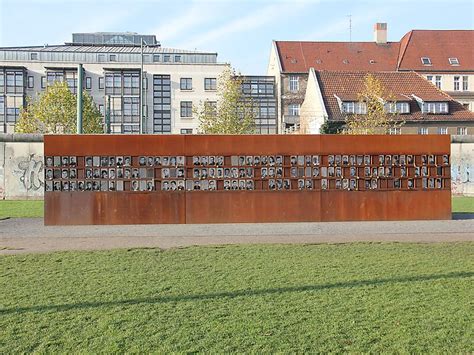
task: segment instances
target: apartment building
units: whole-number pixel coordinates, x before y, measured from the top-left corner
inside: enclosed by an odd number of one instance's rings
[[[359,102],[359,96],[363,91],[366,77],[369,73],[377,79],[383,86],[385,90],[385,97],[379,97],[387,113],[393,114],[392,118],[405,123],[400,127],[393,128],[389,134],[450,134],[459,135],[474,134],[474,113],[450,96],[425,80],[423,76],[414,72],[381,71],[377,72],[359,71],[316,71],[312,67],[308,74],[308,81],[305,99],[301,107],[300,126],[299,133],[312,134],[320,133],[321,126],[327,122],[332,123],[342,128],[347,117],[355,114],[362,115],[367,114],[367,107],[365,102]]]
[[[0,48],[0,132],[13,132],[20,110],[26,103],[27,96],[33,98],[54,81],[66,81],[72,92],[76,93],[78,89],[77,79],[80,63],[83,71],[83,87],[92,97],[103,116],[109,108],[111,133],[140,133],[140,116],[144,117],[142,132],[161,134],[188,134],[197,133],[199,123],[193,112],[193,107],[205,101],[213,102],[217,101],[217,79],[228,64],[217,62],[217,53],[163,48],[154,35],[144,35],[128,33],[76,33],[72,35],[72,42],[61,45],[53,45]],[[258,133],[274,133],[276,129],[276,113],[272,108],[276,103],[273,78],[257,77],[246,77],[243,86],[244,94],[260,105],[257,110],[258,114],[256,125]]]
[[[377,23],[374,27],[374,40],[370,42],[316,42],[294,41],[273,41],[267,73],[276,77],[279,116],[278,123],[280,132],[299,124],[300,109],[305,97],[309,69],[313,68],[318,71],[415,71],[442,90],[448,93],[467,108],[474,112],[474,30],[411,30],[398,42],[387,41],[387,23]]]

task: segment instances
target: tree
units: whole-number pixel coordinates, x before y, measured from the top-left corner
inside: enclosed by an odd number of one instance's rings
[[[35,101],[27,97],[27,107],[21,109],[18,121],[15,130],[19,133],[65,134],[72,134],[76,133],[76,96],[69,89],[65,82],[56,82],[47,86],[46,90],[38,95]],[[102,119],[101,115],[92,98],[87,92],[83,92],[83,129],[84,133],[103,133]]]
[[[209,134],[251,134],[255,132],[255,119],[256,115],[253,103],[251,99],[245,97],[242,88],[242,79],[235,75],[235,72],[229,67],[227,67],[218,78],[217,87],[217,100],[215,106],[208,101],[203,102],[197,107],[193,108],[194,114],[199,118],[199,129],[200,133]]]
[[[358,103],[366,105],[366,114],[354,114],[346,117],[346,124],[343,133],[348,134],[388,134],[390,129],[400,127],[405,123],[400,119],[395,109],[393,113],[386,112],[385,105],[396,105],[396,101],[393,99],[393,95],[387,92],[381,81],[371,74],[368,74],[364,80],[364,87],[362,91],[358,96]]]

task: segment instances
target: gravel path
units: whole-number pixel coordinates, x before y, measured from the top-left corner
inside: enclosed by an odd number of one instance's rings
[[[176,225],[89,226],[44,226],[41,218],[17,218],[0,220],[0,255],[26,253],[39,253],[69,250],[98,250],[122,248],[156,247],[164,249],[197,245],[264,243],[341,243],[365,241],[374,242],[443,242],[474,241],[474,219],[442,221],[366,222],[300,223],[236,224]]]

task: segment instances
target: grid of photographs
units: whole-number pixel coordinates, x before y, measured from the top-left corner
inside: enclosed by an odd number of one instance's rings
[[[404,154],[352,155],[348,154],[312,155],[282,155],[189,156],[45,156],[45,191],[177,191],[284,190],[394,190],[450,189],[450,155],[426,154],[422,155]]]

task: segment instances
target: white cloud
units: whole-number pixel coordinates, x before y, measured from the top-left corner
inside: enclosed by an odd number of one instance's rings
[[[260,8],[257,7],[252,9],[252,13],[232,21],[230,21],[221,26],[204,33],[198,34],[194,37],[187,40],[178,47],[189,48],[197,48],[215,42],[220,39],[229,39],[232,34],[251,31],[269,24],[275,22],[282,17],[292,14],[296,15],[308,5],[314,4],[314,2],[306,1],[308,2],[284,2],[276,3]]]

